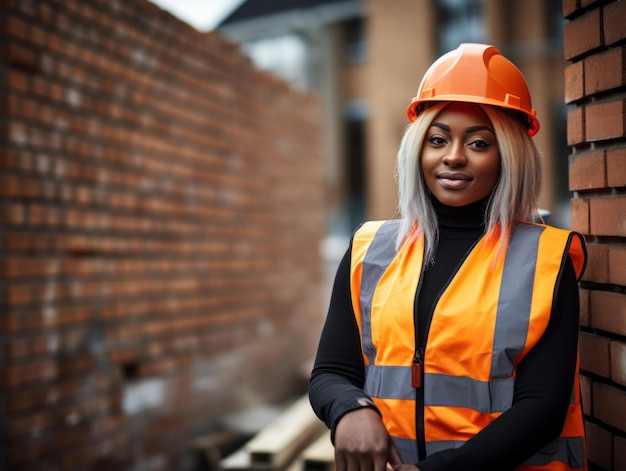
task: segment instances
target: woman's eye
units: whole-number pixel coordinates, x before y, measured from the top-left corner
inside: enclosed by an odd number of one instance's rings
[[[479,139],[472,141],[469,144],[470,147],[479,148],[485,148],[489,146],[489,143],[483,140]]]
[[[439,136],[433,136],[429,137],[429,142],[434,145],[437,146],[444,145],[446,141],[445,140],[445,139]]]

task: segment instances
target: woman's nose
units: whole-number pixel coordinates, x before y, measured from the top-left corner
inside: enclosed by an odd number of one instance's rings
[[[444,164],[454,167],[457,167],[465,164],[467,160],[465,154],[465,150],[463,145],[459,143],[453,143],[449,148],[443,159]]]

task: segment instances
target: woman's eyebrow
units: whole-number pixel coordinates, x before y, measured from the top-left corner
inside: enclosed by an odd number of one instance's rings
[[[473,133],[473,132],[485,130],[490,132],[495,135],[494,130],[487,126],[478,125],[480,126],[473,126],[466,129],[466,133]]]
[[[496,134],[495,133],[490,127],[481,125],[477,125],[479,126],[474,126],[468,127],[465,131],[466,134],[473,133],[473,132],[485,130],[491,132],[492,134]],[[437,122],[433,122],[430,127],[436,127],[441,129],[447,132],[451,132],[451,128],[447,125],[443,123]]]
[[[434,122],[430,125],[433,127],[437,127],[445,131],[450,132],[451,130],[452,129],[448,126],[442,123],[436,122]]]

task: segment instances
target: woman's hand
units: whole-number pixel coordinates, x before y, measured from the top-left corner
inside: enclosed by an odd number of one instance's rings
[[[349,412],[340,419],[335,431],[335,453],[336,471],[387,471],[387,464],[391,467],[401,466],[402,462],[397,449],[393,443],[378,413],[370,408],[363,408]],[[401,471],[409,471],[407,468]]]

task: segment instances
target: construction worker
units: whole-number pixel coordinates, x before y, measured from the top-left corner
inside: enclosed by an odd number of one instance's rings
[[[541,185],[541,161],[532,138],[540,128],[525,80],[519,70],[492,45],[464,44],[432,63],[407,111],[410,122],[403,135],[397,157],[400,220],[366,222],[356,231],[337,271],[329,308],[310,381],[309,396],[315,413],[331,428],[337,471],[420,471],[557,470],[587,469],[578,377],[578,283],[586,262],[585,242],[580,234],[541,224],[537,207]]]

